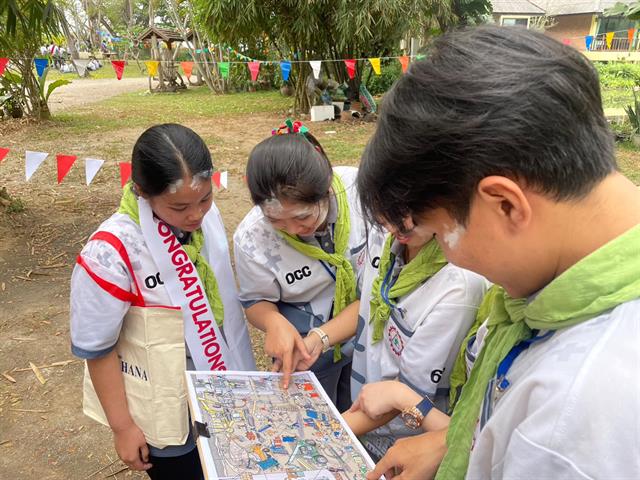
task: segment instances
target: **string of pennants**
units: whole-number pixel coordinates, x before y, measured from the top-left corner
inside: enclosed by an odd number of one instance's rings
[[[26,181],[29,181],[34,174],[50,154],[46,152],[25,151],[25,175]],[[57,172],[57,183],[60,185],[76,161],[78,157],[74,155],[56,154]],[[93,180],[104,164],[105,160],[93,158],[85,158],[85,176],[86,186],[90,185]],[[212,181],[219,190],[221,188],[228,189],[228,171],[215,171],[212,176]],[[131,163],[127,162],[119,162],[120,181],[122,188],[130,180],[131,174]],[[0,148],[0,163],[6,158],[10,150],[5,148]]]
[[[413,59],[419,60],[425,57],[421,54],[410,55],[345,59],[311,60],[255,60],[229,47],[224,48],[239,57],[241,61],[208,62],[217,65],[221,78],[228,78],[231,64],[246,64],[253,82],[257,81],[261,64],[279,64],[283,80],[288,81],[292,66],[296,63],[309,63],[316,79],[320,78],[321,66],[323,62],[344,62],[350,79],[355,78],[357,61],[368,61],[376,75],[381,75],[381,60],[397,59],[400,63],[404,74]],[[597,37],[602,37],[608,49],[612,47],[615,34],[626,32],[630,49],[636,34],[636,27],[625,30],[608,32],[597,35],[578,36],[562,39],[563,43],[569,45],[572,40],[584,38],[586,50],[591,50]],[[173,63],[173,61],[161,60],[146,60],[145,63],[149,76],[156,76],[160,63]],[[123,78],[126,60],[110,60],[118,81]],[[40,78],[49,64],[49,58],[34,58],[34,65]],[[198,63],[207,64],[207,62],[187,61],[181,61],[180,65],[184,73],[189,78],[192,74],[194,65]],[[81,77],[83,75],[89,60],[82,60],[72,59]],[[0,77],[3,73],[10,59],[6,57],[0,57]],[[208,49],[195,49],[196,53],[208,52]]]
[[[316,79],[320,79],[321,66],[323,62],[344,62],[350,79],[355,78],[358,61],[368,61],[376,75],[381,75],[381,60],[397,59],[401,65],[403,74],[407,69],[410,62],[414,57],[417,61],[425,57],[421,54],[413,56],[409,55],[351,59],[306,61],[296,60],[264,61],[257,60],[245,61],[234,61],[216,62],[221,78],[229,78],[230,64],[246,64],[253,82],[257,81],[261,64],[279,64],[283,80],[288,81],[293,63],[309,63]],[[172,61],[160,60],[144,60],[149,76],[156,76],[160,63],[173,63]],[[118,81],[123,78],[126,60],[110,60]],[[34,63],[37,73],[40,78],[49,64],[49,58],[35,58]],[[206,62],[184,61],[179,63],[186,77],[192,76],[194,64]],[[74,59],[73,62],[81,76],[83,75],[89,60],[78,60]],[[0,59],[0,76],[2,75],[10,59],[5,57]]]
[[[617,33],[627,33],[627,37],[629,48],[631,48],[634,39],[636,35],[637,29],[632,27],[625,30],[613,31],[595,35],[579,36],[575,37],[565,38],[562,40],[565,45],[570,45],[572,39],[582,39],[584,38],[586,50],[590,51],[595,45],[594,43],[599,37],[606,42],[607,50],[612,48],[614,38]]]

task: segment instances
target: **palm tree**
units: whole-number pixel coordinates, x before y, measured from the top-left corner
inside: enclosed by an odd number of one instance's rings
[[[17,98],[26,114],[41,119],[50,119],[50,113],[47,102],[49,95],[56,87],[69,81],[56,81],[45,88],[46,73],[39,78],[34,70],[34,60],[40,52],[40,47],[67,27],[66,21],[61,10],[53,0],[0,0],[0,56],[11,58],[4,76],[4,82],[11,85],[13,93]]]

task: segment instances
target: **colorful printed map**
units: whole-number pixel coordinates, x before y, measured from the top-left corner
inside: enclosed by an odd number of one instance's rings
[[[280,387],[280,375],[262,372],[187,372],[192,418],[206,425],[208,436],[199,436],[198,445],[207,479],[242,480],[285,480],[294,479],[317,480],[346,480],[365,479],[366,472],[373,467],[373,463],[353,434],[343,425],[341,417],[322,389],[314,375],[309,372],[295,373],[287,391]]]

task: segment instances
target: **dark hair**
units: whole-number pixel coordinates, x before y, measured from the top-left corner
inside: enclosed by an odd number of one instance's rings
[[[444,207],[455,218],[465,225],[474,192],[480,179],[492,175],[505,176],[525,183],[557,201],[581,198],[606,176],[616,169],[612,136],[603,113],[598,76],[592,64],[579,52],[542,34],[523,29],[486,26],[453,32],[436,39],[426,53],[426,59],[413,64],[384,97],[376,131],[365,150],[358,176],[358,187],[364,211],[369,218],[382,218],[400,228],[403,217],[423,213],[436,207]]]
[[[287,199],[305,203],[315,203],[327,196],[332,180],[332,167],[324,151],[315,137],[307,132],[271,136],[256,145],[250,154],[247,165],[247,182],[253,202],[258,206],[266,200],[274,197]]]
[[[143,192],[151,196],[158,195],[165,191],[170,184],[180,179],[207,171],[212,172],[212,163],[210,151],[204,142],[193,130],[181,125],[168,123],[153,126],[146,130],[138,139],[133,149],[132,158],[132,180],[141,188]]]

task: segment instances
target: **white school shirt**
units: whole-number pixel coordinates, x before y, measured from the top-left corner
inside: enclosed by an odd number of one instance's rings
[[[445,265],[442,269],[410,293],[397,299],[397,308],[393,309],[384,329],[383,337],[378,343],[372,344],[373,327],[369,322],[372,284],[377,276],[380,258],[387,233],[373,228],[369,237],[369,251],[363,276],[362,290],[352,370],[351,386],[352,400],[355,400],[364,384],[384,380],[398,380],[422,395],[429,395],[437,407],[446,412],[448,405],[449,377],[461,344],[474,320],[480,303],[489,284],[482,276],[450,264]],[[397,439],[421,432],[408,429],[400,419],[395,419],[386,425],[366,435],[366,440],[371,451],[384,453]],[[400,274],[403,246],[395,240],[390,250],[397,255],[401,264],[392,271],[395,278]]]
[[[286,241],[264,216],[259,206],[255,206],[240,223],[234,235],[234,247],[235,263],[239,286],[239,298],[245,308],[261,301],[268,301],[276,304],[280,311],[304,337],[313,327],[319,327],[331,318],[335,288],[335,267],[300,253]],[[337,167],[333,170],[341,179],[345,187],[349,206],[350,226],[347,257],[351,263],[357,278],[365,259],[366,230],[360,207],[356,186],[357,169],[353,167]],[[349,342],[343,349],[344,356],[350,356],[352,346]],[[332,352],[328,352],[323,356],[331,356]],[[330,223],[329,229],[333,229],[334,225]]]
[[[146,305],[155,306],[173,306],[151,253],[146,245],[140,226],[126,214],[116,213],[100,225],[97,231],[105,231],[114,234],[122,243],[130,259],[136,279],[132,279],[121,255],[112,245],[103,240],[90,240],[79,254],[85,264],[96,277],[116,285],[126,291],[135,292],[136,281]],[[71,281],[70,311],[72,351],[76,356],[87,359],[98,358],[107,354],[116,345],[124,316],[131,304],[115,297],[96,282],[81,265],[76,264]],[[235,370],[251,370],[255,368],[245,319],[238,301],[236,285],[220,281],[218,286],[225,311],[225,320],[222,331],[232,356],[227,364]],[[220,214],[216,205],[212,204],[210,211],[204,216],[203,227],[205,238],[202,253],[210,264],[217,278],[223,278],[222,269],[231,269],[228,247]],[[208,258],[213,251],[226,253],[226,259],[218,258],[214,261]]]
[[[477,431],[467,474],[467,479],[639,479],[640,473],[640,299],[619,305],[612,310],[580,324],[556,331],[547,339],[536,342],[518,356],[506,374],[510,387],[496,400],[492,389],[488,389],[482,409],[489,419]]]

